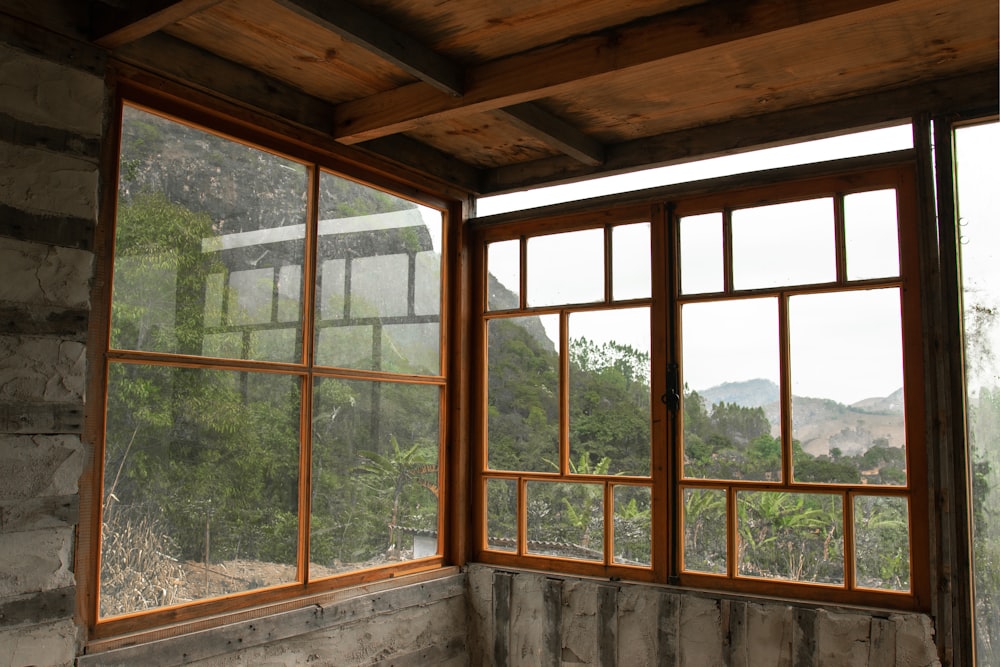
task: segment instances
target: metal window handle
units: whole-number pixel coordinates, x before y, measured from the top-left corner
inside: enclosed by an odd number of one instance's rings
[[[676,413],[680,408],[681,397],[679,391],[679,378],[678,365],[675,363],[668,363],[666,377],[666,392],[661,396],[661,400],[666,406],[669,411]]]

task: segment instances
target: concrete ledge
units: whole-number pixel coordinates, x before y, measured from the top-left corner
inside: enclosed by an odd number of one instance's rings
[[[339,601],[320,604],[145,643],[87,654],[77,660],[78,667],[111,667],[122,665],[164,666],[186,664],[214,664],[217,658],[231,665],[237,652],[254,652],[242,664],[292,665],[307,662],[344,665],[369,664],[374,655],[399,656],[411,661],[393,664],[437,664],[417,662],[419,656],[439,645],[452,646],[451,652],[460,651],[462,661],[454,664],[465,664],[465,574],[454,574],[439,579],[403,586]],[[392,642],[392,634],[404,638],[408,627],[424,634],[425,647],[406,646],[406,641]],[[362,627],[360,638],[351,641],[339,635],[354,626]],[[444,636],[444,628],[451,628],[451,634]]]

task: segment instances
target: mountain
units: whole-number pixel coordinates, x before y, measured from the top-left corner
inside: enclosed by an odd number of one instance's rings
[[[862,454],[877,442],[888,446],[901,447],[905,442],[905,431],[903,415],[903,391],[902,387],[886,397],[872,397],[847,405],[828,399],[793,396],[794,436],[801,444],[804,451],[816,456],[826,455],[834,448],[846,455]],[[753,379],[748,381],[724,383],[698,392],[709,406],[722,402],[733,403],[747,407],[762,407],[772,427],[772,436],[780,435],[779,386],[767,379]]]
[[[740,382],[727,382],[708,389],[697,391],[705,400],[706,405],[710,406],[719,403],[733,403],[746,407],[762,407],[772,403],[776,403],[779,399],[779,386],[770,380],[762,379],[754,379]]]

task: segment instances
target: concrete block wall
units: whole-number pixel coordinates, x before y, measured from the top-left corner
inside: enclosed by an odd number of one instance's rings
[[[75,600],[74,549],[78,513],[78,481],[88,453],[81,440],[86,372],[85,354],[93,267],[93,237],[97,221],[100,147],[105,119],[105,91],[102,55],[48,36],[34,41],[31,30],[0,22],[0,665],[72,665],[84,639],[74,617]]]
[[[468,570],[470,617],[470,664],[486,667],[570,667],[574,666],[619,667],[662,665],[692,667],[918,667],[939,665],[930,617],[919,614],[867,611],[715,595],[658,586],[580,579],[547,574],[504,571],[483,565],[471,565]]]

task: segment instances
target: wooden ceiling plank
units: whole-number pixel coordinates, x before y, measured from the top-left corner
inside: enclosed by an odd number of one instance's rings
[[[103,5],[96,5],[97,9],[93,41],[99,46],[109,49],[114,49],[158,31],[165,27],[222,2],[222,0],[152,0],[145,2],[133,2],[127,11],[111,13],[111,9]]]
[[[644,138],[606,146],[607,159],[598,167],[591,167],[566,157],[552,158],[492,169],[484,172],[479,196],[502,193],[675,164],[796,142],[808,137],[817,138],[839,134],[859,128],[883,126],[908,119],[917,111],[937,114],[956,113],[964,110],[996,107],[1000,100],[1000,71],[995,67],[987,70],[828,102]]]
[[[517,127],[541,139],[546,143],[581,163],[591,166],[597,166],[604,162],[605,156],[604,146],[575,127],[533,103],[525,103],[504,108],[496,111]]]
[[[178,39],[160,33],[147,36],[116,51],[113,57],[120,67],[129,68],[129,79],[143,84],[148,70],[160,77],[180,82],[179,86],[190,86],[205,94],[247,109],[250,116],[261,113],[303,127],[309,132],[330,138],[333,105],[303,92],[290,85],[239,64],[221,58]],[[478,187],[480,171],[472,166],[403,136],[395,136],[372,142],[362,147],[366,152],[408,167],[414,167],[451,187],[466,193],[475,191]],[[161,87],[155,81],[153,87]],[[350,147],[346,151],[358,151]]]
[[[460,65],[435,52],[414,38],[344,0],[273,0],[278,4],[390,62],[422,81],[438,93],[444,93],[451,97],[462,96],[464,85],[464,71]]]
[[[674,58],[712,47],[887,4],[895,0],[845,0],[834,3],[827,0],[806,0],[790,3],[785,0],[727,0],[700,4],[634,24],[618,27],[496,60],[469,70],[465,94],[460,99],[443,95],[431,85],[417,83],[338,105],[335,120],[337,138],[344,143],[355,143],[414,129],[423,123],[448,116],[489,111],[530,101],[583,86],[599,85],[600,79],[634,68],[662,67]]]

